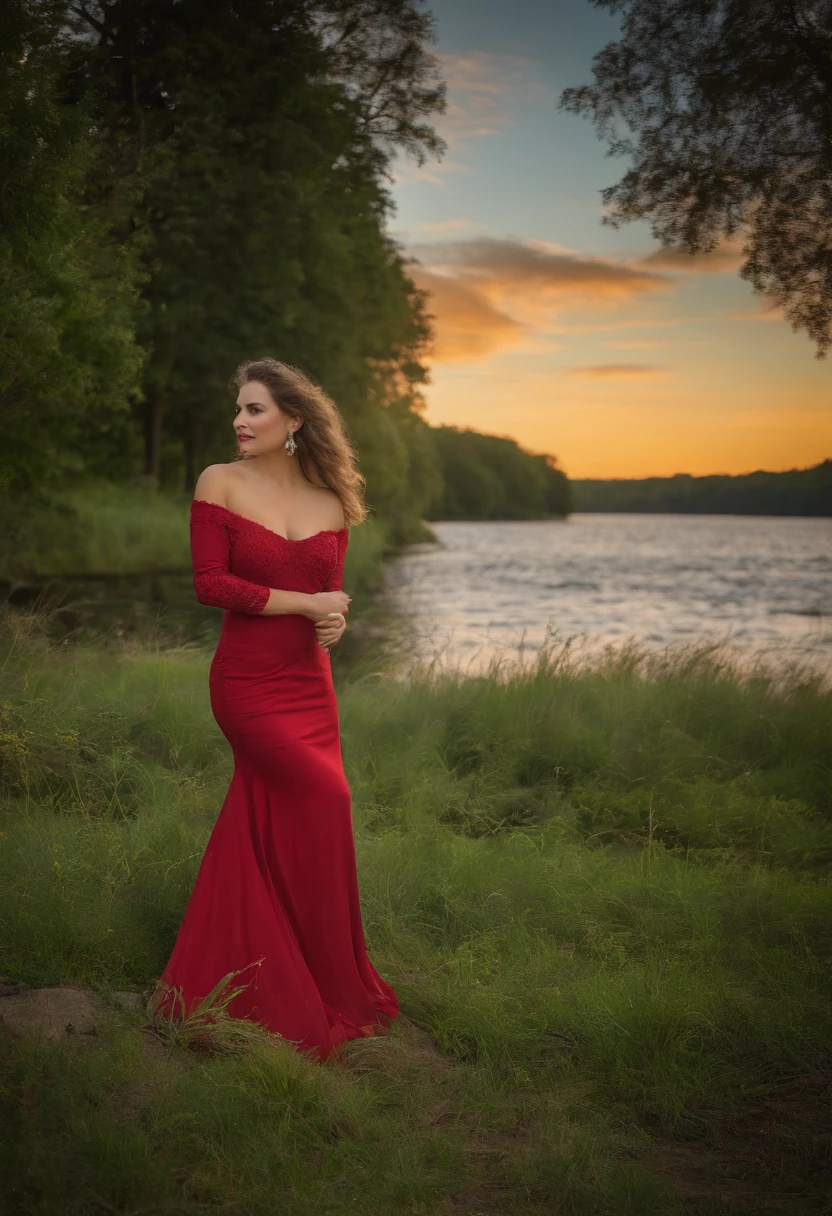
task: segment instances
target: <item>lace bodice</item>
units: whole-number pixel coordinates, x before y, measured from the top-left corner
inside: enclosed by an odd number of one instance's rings
[[[259,614],[268,602],[270,588],[310,593],[340,589],[342,585],[344,558],[348,542],[348,529],[322,531],[312,536],[293,541],[258,523],[218,505],[201,500],[194,500],[191,507],[190,526],[195,591],[200,602],[236,612]]]

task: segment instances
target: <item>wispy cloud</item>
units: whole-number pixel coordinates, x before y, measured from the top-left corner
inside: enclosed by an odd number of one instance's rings
[[[541,348],[541,336],[565,331],[556,319],[564,309],[577,307],[610,308],[640,296],[667,290],[673,281],[658,272],[609,259],[587,257],[552,243],[480,237],[414,245],[409,248],[417,261],[408,268],[419,286],[431,293],[429,308],[435,318],[437,339],[434,357],[438,360],[476,359],[509,347]]]
[[[707,253],[689,254],[683,250],[670,248],[660,248],[641,259],[641,266],[700,274],[720,274],[737,272],[744,259],[741,243],[734,241],[724,240],[713,250]]]
[[[782,307],[773,299],[764,296],[758,299],[755,305],[750,308],[732,314],[732,320],[746,321],[781,322],[785,320],[785,316]]]
[[[457,231],[471,226],[471,221],[463,217],[457,217],[438,222],[431,223],[427,222],[421,223],[417,226],[420,231],[438,233]]]
[[[430,293],[429,309],[436,319],[433,358],[441,362],[467,361],[481,359],[508,348],[515,347],[523,341],[524,327],[492,304],[487,297],[464,282],[428,270],[420,266],[410,266],[409,271],[417,286]]]
[[[473,51],[463,54],[442,53],[438,56],[448,89],[448,104],[446,112],[439,122],[440,132],[452,148],[470,140],[500,134],[511,122],[512,109],[523,100],[544,87],[539,81],[538,62],[518,54]]]
[[[463,54],[437,54],[448,90],[446,111],[435,123],[438,132],[446,142],[448,151],[440,162],[419,167],[403,156],[397,158],[393,174],[394,181],[401,183],[414,180],[443,187],[448,176],[466,171],[465,152],[473,141],[500,135],[513,124],[513,116],[519,106],[532,95],[552,92],[542,81],[537,61],[516,54],[473,51]]]
[[[605,379],[651,378],[668,375],[668,369],[657,365],[641,364],[602,364],[590,366],[569,368],[570,374],[586,378]]]
[[[639,292],[664,290],[671,284],[666,276],[638,267],[608,259],[584,257],[561,246],[546,242],[529,242],[488,237],[412,246],[411,252],[422,262],[478,285],[486,291],[534,290],[557,294],[567,292],[573,298],[584,296],[595,299],[601,296],[622,299]]]

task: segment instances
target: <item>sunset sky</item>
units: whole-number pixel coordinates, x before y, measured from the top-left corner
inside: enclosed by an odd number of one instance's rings
[[[617,22],[585,0],[432,0],[439,33],[438,51],[449,88],[449,110],[438,124],[449,148],[443,160],[420,167],[399,160],[395,185],[394,234],[416,260],[412,276],[432,293],[437,338],[427,393],[427,419],[512,436],[531,450],[553,452],[572,477],[624,477],[798,468],[832,456],[832,356],[819,362],[807,337],[793,333],[737,275],[737,250],[729,248],[697,261],[663,254],[645,224],[603,228],[600,189],[617,181],[627,163],[609,159],[591,123],[556,111],[562,88],[591,80],[591,57],[617,34]]]

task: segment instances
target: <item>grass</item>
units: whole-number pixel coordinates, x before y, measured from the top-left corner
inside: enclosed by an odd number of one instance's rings
[[[317,1066],[254,1034],[227,1051],[194,1053],[173,1035],[164,1044],[143,1029],[144,1018],[112,1008],[94,1044],[0,1042],[5,1077],[0,1095],[7,1202],[12,1213],[202,1212],[225,1206],[244,1213],[605,1213],[758,1212],[766,1189],[786,1194],[777,1211],[818,1212],[825,1194],[811,1084],[829,1073],[832,820],[831,691],[811,673],[740,672],[717,650],[690,650],[653,658],[626,650],[582,666],[565,647],[551,650],[533,667],[472,677],[422,669],[403,676],[370,671],[345,679],[339,692],[345,759],[352,788],[365,930],[373,962],[398,991],[404,1015],[391,1037],[352,1044],[345,1067]],[[100,991],[151,988],[166,961],[231,765],[206,698],[208,654],[199,648],[51,646],[36,625],[5,634],[0,857],[0,970],[30,984],[81,983]],[[678,1171],[678,1145],[702,1154],[750,1118],[771,1132],[762,1160],[728,1196],[697,1199]],[[806,1082],[801,1101],[811,1135],[768,1128],[765,1115],[791,1085]]]
[[[127,575],[164,570],[188,570],[189,562],[187,500],[145,489],[98,483],[56,493],[44,501],[7,504],[11,524],[0,544],[0,574],[9,579],[35,579],[73,575]]]

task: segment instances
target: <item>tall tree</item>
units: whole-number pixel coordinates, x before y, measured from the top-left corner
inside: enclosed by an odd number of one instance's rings
[[[61,60],[56,51],[63,19],[62,5],[44,0],[36,5],[12,0],[3,8],[0,44],[0,451],[0,490],[15,490],[56,481],[78,465],[78,439],[82,433],[90,466],[117,474],[123,470],[131,394],[135,391],[142,358],[134,340],[135,268],[82,197],[84,181],[94,161],[87,136],[89,115],[82,107],[73,112],[62,106],[57,82]]]
[[[594,83],[564,90],[560,105],[569,112],[592,117],[611,154],[631,156],[633,164],[618,183],[604,190],[605,222],[615,227],[638,218],[650,221],[654,235],[666,245],[690,253],[711,251],[722,238],[740,238],[745,257],[739,274],[780,306],[793,329],[805,331],[822,358],[832,341],[832,0],[591,0],[621,16],[622,37],[595,55]]]
[[[91,195],[127,241],[142,241],[146,278],[138,333],[148,352],[143,410],[146,473],[194,481],[198,464],[225,451],[230,402],[221,387],[240,358],[272,352],[307,369],[336,397],[354,434],[375,505],[385,509],[406,484],[408,453],[388,405],[394,383],[413,398],[424,373],[417,358],[428,332],[419,295],[407,278],[399,251],[383,230],[390,203],[385,178],[393,148],[401,146],[419,157],[440,149],[426,118],[443,105],[443,93],[424,45],[431,23],[411,0],[320,4],[302,0],[227,0],[207,7],[201,0],[100,0],[73,6],[77,38],[67,79],[78,97],[96,96],[99,141],[111,151],[109,171],[90,183]],[[138,185],[122,217],[112,201],[127,177]]]

